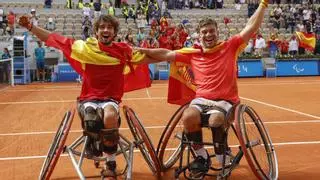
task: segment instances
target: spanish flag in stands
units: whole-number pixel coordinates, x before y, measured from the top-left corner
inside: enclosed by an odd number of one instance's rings
[[[314,35],[314,33],[300,32],[296,32],[297,36],[299,40],[299,46],[311,51],[313,51],[315,47],[316,43],[315,33]]]

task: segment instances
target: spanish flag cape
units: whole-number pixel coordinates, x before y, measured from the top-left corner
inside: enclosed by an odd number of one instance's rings
[[[168,92],[168,97],[167,99],[168,103],[182,105],[190,101],[195,98],[196,93],[196,89],[197,87],[194,81],[194,77],[191,66],[190,61],[189,63],[173,61],[170,65],[169,79]],[[222,43],[220,43],[220,45],[213,47],[215,48],[207,49],[202,49],[202,47],[198,45],[193,46],[195,47],[189,48],[183,48],[174,52],[185,54],[209,53],[215,52],[217,48],[219,48]]]
[[[101,45],[96,38],[89,38],[85,41],[77,40],[73,42],[69,53],[64,51],[65,56],[81,63],[82,70],[86,70],[85,69],[86,64],[103,65],[118,65],[122,63],[126,65],[125,66],[123,71],[124,77],[124,92],[126,92],[151,86],[151,81],[150,79],[148,66],[146,64],[136,65],[132,64],[138,62],[144,58],[144,54],[137,52],[132,55],[132,48],[128,45],[124,43],[113,43],[112,47]]]
[[[304,48],[310,51],[313,51],[315,47],[316,43],[315,33],[314,35],[314,33],[300,32],[296,32],[296,34],[299,40],[299,46]]]

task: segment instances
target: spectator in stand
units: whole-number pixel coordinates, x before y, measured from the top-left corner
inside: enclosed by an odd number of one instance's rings
[[[68,9],[72,9],[73,4],[72,0],[66,0],[66,6],[64,6]],[[78,6],[81,10],[83,8],[83,4],[82,0],[79,0]],[[79,7],[82,6],[81,8]],[[81,6],[80,4],[81,2]]]
[[[94,5],[93,3],[94,11],[94,17],[96,18],[100,16],[101,14],[101,9],[102,3],[101,5],[101,0],[95,0]]]
[[[128,4],[123,4],[121,9],[122,11],[122,13],[125,19],[125,23],[129,24],[128,23],[129,13]]]
[[[2,55],[2,59],[7,59],[11,58],[11,56],[9,52],[8,48],[4,48],[3,54]]]
[[[305,30],[305,25],[304,27],[303,22],[301,19],[296,26],[296,31],[304,32]]]
[[[79,0],[78,3],[77,8],[79,9],[83,9],[84,5],[83,0]]]
[[[2,35],[5,35],[6,33],[6,26],[7,28],[6,23],[6,21],[5,23],[6,19],[6,18],[4,14],[4,11],[1,4],[0,5],[0,29],[2,29]]]
[[[44,3],[44,7],[47,8],[51,8],[52,4],[52,0],[45,0]]]
[[[282,39],[279,45],[280,49],[281,56],[282,55],[287,55],[288,53],[289,43],[284,35],[283,37],[282,35]]]
[[[223,0],[216,0],[216,5],[217,9],[219,9],[223,8]],[[255,9],[256,9],[256,8],[255,7]]]
[[[1,71],[0,78],[0,82],[7,82],[11,79],[9,78],[10,76],[11,65],[8,61],[4,61],[6,62],[1,63],[0,68],[0,73]],[[11,56],[9,52],[8,48],[4,48],[4,50],[1,58],[3,59],[7,59],[11,58]]]
[[[150,49],[151,48],[159,48],[159,43],[157,39],[155,38],[149,38]]]
[[[144,37],[144,38],[141,42],[140,46],[138,47],[145,48],[150,48],[149,39],[149,37],[145,36]]]
[[[247,55],[251,55],[253,51],[253,39],[250,39],[248,42],[248,43],[244,50],[244,54]]]
[[[320,35],[318,34],[316,34],[316,43],[315,48],[313,53],[316,55],[319,55],[320,53]]]
[[[84,19],[82,25],[83,32],[82,33],[82,39],[85,40],[89,37],[90,37],[93,32],[92,29],[92,23],[89,17],[90,16],[84,16]]]
[[[314,25],[314,31],[316,34],[320,34],[320,19],[318,18],[317,18]]]
[[[130,6],[128,11],[129,13],[128,12],[129,18],[131,18],[135,21],[133,22],[136,23],[136,9],[134,4],[132,4],[131,7]]]
[[[161,33],[165,33],[165,32],[169,25],[167,16],[163,16],[160,20],[160,31]]]
[[[164,0],[161,2],[161,16],[163,16],[164,12],[167,11],[167,2]]]
[[[110,2],[106,4],[107,15],[115,16],[115,9],[112,3],[113,2]]]
[[[125,38],[125,42],[129,44],[131,46],[136,46],[133,39],[132,30],[133,29],[129,28],[128,29],[127,35],[126,33],[124,40]]]
[[[136,13],[137,19],[136,21],[138,29],[143,28],[144,28],[147,22],[146,21],[145,15],[142,11],[141,8],[139,11],[138,9]]]
[[[193,45],[193,43],[190,36],[188,36],[184,44],[184,47],[192,47]]]
[[[37,80],[38,82],[41,78],[43,82],[44,80],[45,82],[45,50],[42,46],[42,42],[40,41],[38,41],[38,46],[35,50],[34,52],[37,65]]]
[[[36,10],[35,9],[31,9],[31,19],[30,20],[33,25],[38,26],[38,23],[39,19],[37,15],[36,14]]]
[[[152,19],[159,19],[160,17],[158,4],[157,4],[156,0],[150,0],[149,4],[147,8],[147,16],[146,18],[148,19],[146,19],[149,26],[150,20],[152,21]]]
[[[303,12],[302,10],[303,20],[303,25],[306,26],[306,24],[310,22],[311,18],[311,11],[307,5],[305,5],[304,8]]]
[[[216,0],[208,0],[208,8],[211,9],[215,9],[216,7]]]
[[[120,8],[121,6],[121,0],[115,0],[115,8]]]
[[[8,16],[7,15],[8,24],[7,31],[10,36],[13,36],[15,31],[15,15],[12,10],[10,10]]]
[[[50,31],[54,31],[56,28],[55,22],[54,22],[53,18],[49,17],[51,18],[48,18],[48,21],[45,25],[45,29]]]
[[[83,9],[82,7],[83,13],[83,17],[88,17],[91,21],[91,13],[90,4],[89,3],[85,3]]]
[[[172,49],[174,50],[178,50],[182,48],[184,44],[181,43],[179,36],[177,32],[175,32],[171,37],[172,45]]]
[[[199,45],[200,47],[200,43],[198,31],[197,29],[192,35],[191,33],[191,38],[194,46],[198,46]]]
[[[291,12],[290,12],[288,17],[287,20],[287,21],[288,26],[286,27],[290,29],[290,33],[293,34],[295,30],[296,26],[296,20],[294,14]]]
[[[182,48],[185,42],[187,37],[188,37],[188,34],[185,29],[183,24],[179,24],[176,29],[175,31],[176,31],[179,41],[179,44],[181,45],[181,49]]]
[[[295,35],[292,35],[292,36],[289,42],[289,48],[288,46],[289,55],[293,56],[297,55],[298,51],[298,45],[299,45]]]
[[[255,54],[261,56],[262,56],[263,51],[266,46],[266,44],[265,40],[260,33],[259,35],[258,33],[257,38],[255,42],[255,48],[254,46],[255,51]]]
[[[279,42],[280,42],[275,34],[272,34],[268,42],[269,54],[270,57],[275,58],[277,56],[279,48],[278,45],[279,47]]]
[[[235,0],[235,8],[236,10],[240,10],[241,9],[241,5],[239,1],[240,0]]]
[[[140,28],[138,31],[136,38],[137,38],[138,46],[140,47],[142,42],[145,38],[145,36],[146,36],[144,32],[144,28]]]
[[[159,36],[159,34],[158,23],[156,19],[153,19],[151,23],[151,27],[149,35],[151,38],[156,38],[156,40]]]

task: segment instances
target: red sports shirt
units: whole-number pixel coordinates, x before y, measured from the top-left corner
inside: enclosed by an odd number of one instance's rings
[[[48,40],[46,41],[46,45],[54,47],[63,51],[63,52],[71,66],[75,69],[75,71],[81,75],[83,79],[83,82],[80,96],[77,98],[80,100],[105,100],[111,98],[120,102],[122,97],[124,93],[124,77],[123,73],[124,65],[123,58],[127,57],[131,57],[131,51],[123,51],[123,48],[128,48],[128,50],[132,50],[129,46],[123,43],[117,43],[113,42],[112,46],[106,46],[99,44],[101,50],[109,53],[109,50],[116,51],[112,53],[115,54],[118,59],[122,59],[120,65],[103,65],[85,64],[85,69],[83,69],[81,63],[70,57],[72,44],[74,43],[74,40],[65,37],[57,34],[50,34]]]
[[[197,87],[196,92],[196,97],[201,97],[213,100],[225,100],[230,101],[237,104],[240,100],[238,95],[237,80],[237,68],[236,61],[239,53],[244,42],[240,35],[237,35],[232,37],[228,40],[221,43],[214,47],[211,53],[207,53],[187,54],[176,53],[176,61],[181,62],[187,63],[191,63],[192,70],[194,75],[194,81]]]

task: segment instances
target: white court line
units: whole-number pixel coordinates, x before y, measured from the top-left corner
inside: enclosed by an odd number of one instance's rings
[[[146,90],[147,96],[150,100],[151,97],[149,92],[149,88],[145,88]]]
[[[49,134],[54,134],[57,132],[53,131],[45,131],[41,132],[31,132],[13,133],[4,133],[0,134],[0,136],[15,136],[32,135]],[[286,125],[292,124],[309,123],[320,123],[320,120],[306,120],[302,121],[272,121],[264,122],[264,124],[288,124]],[[162,126],[147,126],[143,128],[145,129],[163,129],[167,126],[164,125]],[[80,133],[83,131],[81,130],[72,130],[68,132],[71,133]],[[129,130],[129,128],[119,128],[120,131],[124,131]],[[254,123],[249,123],[252,124]]]
[[[0,161],[5,161],[18,160],[33,159],[37,159],[46,158],[46,156],[44,155],[42,156],[29,156],[11,157],[6,157],[0,158]],[[289,142],[277,143],[273,143],[274,146],[278,146],[293,145],[305,145],[316,144],[320,144],[320,141],[306,141],[304,142]],[[176,148],[166,148],[166,151],[171,151],[176,150]],[[59,157],[66,157],[69,155],[65,154],[63,154]],[[230,145],[230,147],[237,147],[240,145]],[[134,150],[135,153],[140,152],[139,150]]]
[[[254,85],[260,85],[264,86],[273,85],[295,85],[300,84],[298,85],[313,84],[320,84],[320,82],[316,80],[308,80],[306,81],[286,81],[268,82],[256,82],[258,83],[250,82],[238,82],[238,85],[243,85],[247,86]],[[43,89],[10,89],[5,92],[17,92],[28,91],[33,92],[31,91],[39,92],[44,91],[61,90],[79,90],[81,89],[80,86],[51,86],[47,87],[43,87]],[[166,87],[169,85],[166,83],[164,84],[152,84],[151,88],[154,87]],[[4,90],[8,88],[3,88],[5,89],[0,90],[0,92]]]
[[[305,113],[287,108],[271,104],[256,100],[248,98],[243,97],[239,97],[242,99],[265,105],[268,106],[273,107],[291,112],[293,112],[302,115],[318,119],[320,119],[320,117],[318,116],[313,115]],[[30,104],[53,103],[65,103],[76,102],[76,100],[62,100],[58,101],[33,101],[15,102],[0,102],[0,105],[8,105],[25,104]],[[141,100],[150,100],[148,99],[157,100],[163,100],[167,98],[165,97],[150,97],[145,98],[123,98],[124,101]]]
[[[46,103],[44,104],[51,103],[65,103],[76,102],[76,100],[56,100],[52,101],[25,101],[9,102],[0,102],[0,105],[8,105],[25,104],[41,104]],[[162,100],[167,98],[165,97],[154,97],[150,98],[146,97],[144,98],[125,98],[121,99],[124,101],[141,100],[147,100],[151,99],[156,100]]]
[[[250,101],[261,104],[268,106],[273,107],[287,111],[295,113],[306,116],[313,118],[320,119],[320,117],[318,116],[313,115],[305,113],[298,111],[292,109],[286,108],[279,106],[271,104],[256,100],[248,98],[242,97],[239,98]]]

